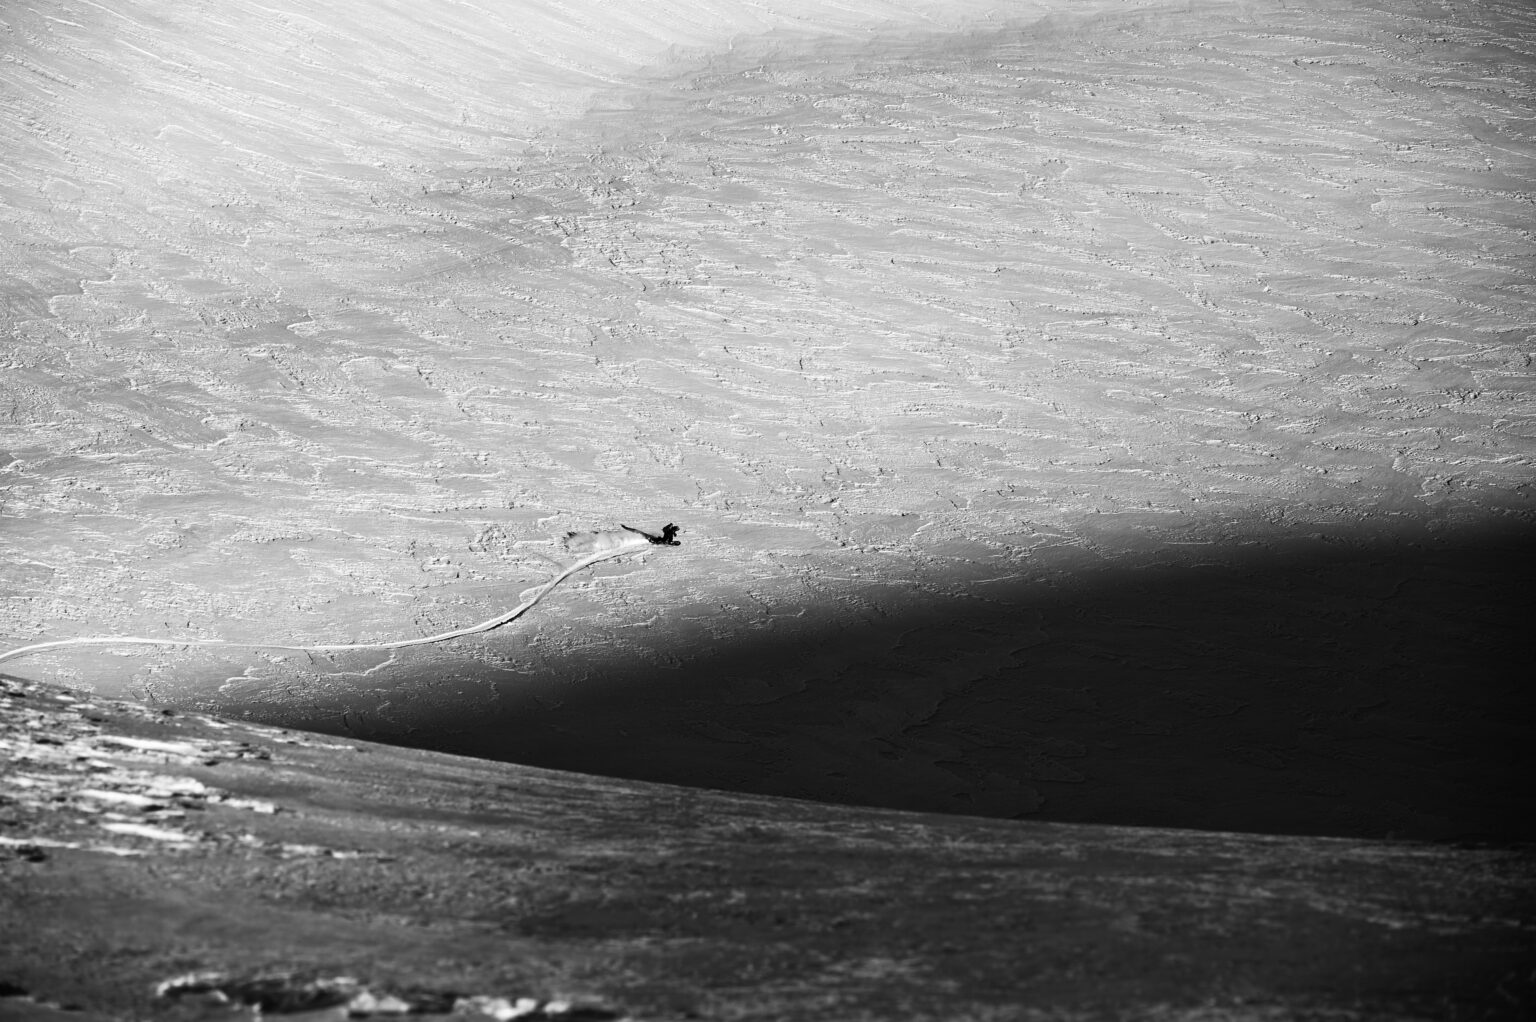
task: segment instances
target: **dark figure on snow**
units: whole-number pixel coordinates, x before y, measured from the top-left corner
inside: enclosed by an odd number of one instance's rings
[[[680,530],[674,523],[666,525],[659,536],[648,532],[625,525],[620,525],[625,530],[644,536],[651,544],[660,545],[679,546],[680,542],[674,538]]]

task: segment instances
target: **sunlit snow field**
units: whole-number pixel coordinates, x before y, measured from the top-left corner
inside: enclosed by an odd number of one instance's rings
[[[578,770],[924,810],[1305,832],[1463,836],[1519,832],[1521,728],[1531,702],[1507,664],[1525,652],[1518,596],[1532,520],[1536,15],[1523,3],[872,3],[825,14],[817,4],[354,4],[284,1],[268,9],[125,2],[7,9],[0,80],[0,245],[6,330],[0,374],[0,646],[96,634],[312,643],[430,635],[494,616],[547,576],[565,530],[680,524],[683,546],[592,569],[504,630],[426,649],[347,655],[76,649],[5,664],[8,672],[177,705]]]

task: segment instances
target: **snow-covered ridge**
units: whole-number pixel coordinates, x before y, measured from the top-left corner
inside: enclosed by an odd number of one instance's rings
[[[445,140],[526,130],[531,122],[578,111],[591,88],[611,85],[639,67],[730,48],[767,34],[850,35],[897,27],[943,30],[976,23],[1025,18],[1076,5],[998,0],[864,0],[834,4],[789,0],[757,2],[479,0],[416,2],[278,0],[271,4],[205,4],[120,0],[81,5],[52,0],[5,11],[7,71],[3,91],[10,114],[68,111],[100,123],[124,142],[145,145],[169,132],[199,133],[216,116],[244,126],[249,137],[344,150],[351,143],[378,144],[384,134],[425,130]]]
[[[112,204],[106,219],[123,221],[121,214],[241,208],[263,221],[279,210],[368,202],[374,187],[416,187],[443,167],[481,166],[525,152],[560,123],[579,117],[598,94],[620,87],[640,72],[721,54],[772,54],[795,38],[856,39],[887,33],[924,33],[1029,21],[1056,13],[1084,14],[1163,4],[1166,0],[1100,0],[1078,5],[1056,0],[860,0],[832,5],[801,0],[637,0],[633,2],[524,0],[434,0],[424,3],[383,0],[276,0],[268,5],[117,0],[81,3],[44,0],[0,11],[0,147],[8,174],[0,183],[0,202],[21,214],[33,208],[43,217],[59,203]],[[33,264],[7,266],[7,270],[46,289]],[[238,236],[244,216],[226,215],[219,230]],[[184,231],[181,218],[170,216],[167,230]]]

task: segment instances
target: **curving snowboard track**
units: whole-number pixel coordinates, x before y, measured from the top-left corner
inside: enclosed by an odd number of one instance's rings
[[[177,647],[205,647],[223,649],[271,649],[295,652],[329,652],[391,650],[434,644],[489,631],[515,620],[536,605],[551,591],[569,577],[597,563],[646,550],[650,544],[644,538],[634,538],[624,544],[593,553],[572,563],[547,582],[535,589],[533,595],[511,610],[478,624],[430,636],[379,642],[306,645],[288,645],[275,642],[245,643],[213,639],[183,639],[128,636],[85,637],[43,642],[0,652],[0,661],[12,660],[50,650],[90,645],[109,646],[143,645]]]

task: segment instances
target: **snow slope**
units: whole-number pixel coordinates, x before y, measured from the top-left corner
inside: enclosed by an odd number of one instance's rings
[[[215,720],[0,678],[0,749],[28,760],[23,781],[7,791],[0,863],[0,1014],[10,1022],[215,1022],[278,1017],[290,1022],[399,1017],[457,1022],[853,1018],[954,1019],[1128,1017],[1249,1021],[1296,1017],[1528,1019],[1536,994],[1527,967],[1535,859],[1528,850],[941,818],[586,777]]]
[[[1512,639],[1504,583],[1531,513],[1535,16],[1518,2],[1418,3],[321,4],[282,0],[270,6],[40,3],[6,10],[0,127],[5,336],[0,466],[5,644],[101,633],[334,643],[436,634],[492,617],[549,575],[548,540],[565,529],[679,523],[684,547],[599,571],[505,632],[421,653],[335,657],[74,651],[7,666],[17,673],[272,719],[568,766],[828,798],[992,813],[1093,812],[1132,821],[1384,832],[1411,818],[1453,834],[1496,820],[1514,694],[1495,669]],[[1189,804],[1279,802],[1309,788],[1328,807],[1213,819]],[[1213,762],[1237,779],[1220,793],[1195,791]],[[1448,755],[1413,737],[1447,727]],[[1459,817],[1469,786],[1491,802]]]

